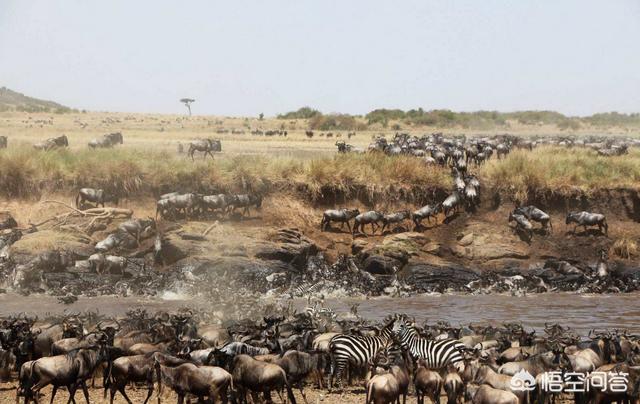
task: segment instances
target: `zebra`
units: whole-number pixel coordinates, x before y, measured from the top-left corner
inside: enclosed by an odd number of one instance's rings
[[[429,369],[442,369],[452,364],[458,372],[464,371],[464,360],[463,353],[466,349],[464,344],[454,339],[429,340],[420,336],[414,325],[406,319],[398,319],[394,324],[392,331],[395,336],[404,350],[408,351],[414,363],[421,358]]]
[[[329,389],[332,390],[334,378],[337,380],[336,384],[341,388],[342,377],[343,373],[348,365],[353,365],[360,368],[371,364],[381,350],[388,348],[393,342],[393,326],[396,318],[392,318],[381,330],[378,336],[366,336],[339,334],[333,337],[329,343],[329,349],[331,361],[331,370],[329,382]]]

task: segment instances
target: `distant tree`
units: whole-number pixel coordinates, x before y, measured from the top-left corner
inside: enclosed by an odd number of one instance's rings
[[[184,99],[180,99],[180,102],[184,103],[188,110],[189,114],[190,117],[191,115],[191,109],[190,104],[196,101],[194,99],[186,98],[182,98]]]
[[[260,113],[259,116],[259,120],[261,120],[261,122],[264,118],[264,113]]]

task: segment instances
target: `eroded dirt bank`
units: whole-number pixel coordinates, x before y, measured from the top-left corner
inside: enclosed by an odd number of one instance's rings
[[[266,198],[262,207],[243,218],[239,214],[219,215],[160,222],[142,236],[140,244],[133,238],[124,236],[114,248],[104,253],[124,259],[122,268],[95,269],[88,260],[96,251],[96,243],[118,233],[120,224],[133,218],[145,218],[153,214],[153,199],[126,200],[118,207],[132,214],[112,217],[86,224],[93,218],[73,215],[38,226],[29,225],[44,218],[74,212],[66,206],[12,201],[4,204],[17,220],[15,228],[3,230],[3,245],[0,272],[4,289],[22,293],[41,292],[58,295],[156,295],[168,291],[222,299],[230,293],[242,292],[258,295],[308,296],[313,294],[405,296],[423,292],[508,293],[516,294],[557,291],[602,292],[611,293],[637,290],[640,286],[640,268],[634,245],[640,234],[637,223],[640,202],[636,191],[610,190],[587,196],[576,192],[574,197],[561,197],[552,191],[531,193],[530,201],[550,213],[553,229],[548,232],[536,229],[530,241],[514,231],[506,222],[514,201],[488,189],[481,194],[482,202],[476,210],[460,212],[416,228],[409,220],[389,231],[354,235],[336,225],[327,231],[320,231],[319,222],[324,208],[339,206],[357,207],[362,211],[374,208],[381,210],[415,209],[432,198],[433,193],[407,192],[382,204],[380,195],[362,192],[363,197],[339,202],[342,196],[323,190],[323,198],[312,202],[306,198],[304,190],[285,196],[273,193]],[[565,213],[571,210],[588,210],[604,213],[609,223],[608,237],[594,230],[572,232],[574,227],[564,224]],[[608,252],[606,276],[597,276],[594,270],[599,261],[600,251]]]

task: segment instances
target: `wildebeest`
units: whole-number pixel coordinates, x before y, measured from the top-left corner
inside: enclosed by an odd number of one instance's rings
[[[605,217],[603,214],[586,212],[585,210],[580,212],[569,212],[566,217],[566,224],[577,223],[573,231],[574,235],[578,226],[584,226],[585,233],[587,230],[587,226],[598,226],[600,232],[608,236],[608,225]]]
[[[247,355],[240,354],[233,359],[230,370],[233,376],[233,380],[238,391],[241,402],[246,402],[246,390],[264,393],[265,398],[269,403],[271,400],[271,391],[274,390],[280,391],[286,387],[288,397],[291,404],[296,404],[296,400],[285,372],[282,368],[277,365],[261,362]]]
[[[518,399],[512,392],[496,389],[488,385],[482,385],[478,387],[476,386],[469,386],[468,391],[472,397],[472,404],[518,404]]]
[[[390,404],[395,402],[399,403],[400,389],[397,379],[390,372],[373,376],[367,383],[366,388],[365,404]]]
[[[217,139],[200,139],[190,142],[189,147],[188,154],[194,161],[194,153],[197,151],[203,152],[203,158],[206,158],[206,155],[210,155],[213,159],[214,157],[213,152],[221,152],[221,141]]]
[[[37,143],[33,145],[34,149],[39,150],[47,151],[52,150],[57,148],[68,147],[69,145],[68,140],[66,135],[62,135],[54,138],[50,138],[42,142]]]
[[[98,274],[124,274],[128,262],[126,258],[124,257],[112,255],[106,255],[102,253],[98,253],[91,255],[88,259],[91,270]]]
[[[411,218],[411,214],[407,209],[402,211],[390,214],[385,214],[382,219],[383,225],[380,233],[384,233],[385,228],[386,228],[392,224],[396,224],[401,223],[407,219]]]
[[[360,214],[360,212],[358,209],[354,209],[342,208],[343,209],[332,210],[328,210],[324,211],[323,216],[321,222],[321,230],[324,232],[331,222],[337,222],[341,223],[341,230],[346,222],[350,233],[352,230],[350,223],[350,221]]]
[[[515,213],[524,215],[527,219],[535,221],[541,223],[542,227],[546,230],[548,226],[552,230],[553,229],[549,215],[543,211],[532,205],[516,208],[514,212]]]
[[[412,213],[412,219],[416,227],[420,227],[422,220],[427,219],[430,224],[430,218],[434,217],[437,225],[437,214],[442,211],[442,205],[443,204],[439,203],[434,205],[426,205]]]
[[[155,230],[155,220],[151,218],[146,219],[131,219],[124,222],[119,225],[118,229],[127,233],[136,239],[136,241],[139,245],[141,239],[152,235],[153,230]]]
[[[123,144],[123,138],[122,133],[118,132],[113,132],[115,133],[106,134],[99,138],[93,139],[87,144],[91,148],[108,148],[112,147],[117,144]]]
[[[450,212],[454,211],[458,211],[462,202],[462,198],[458,192],[454,192],[446,198],[442,203],[442,207],[446,217],[448,217]]]
[[[523,231],[526,235],[528,240],[531,240],[533,233],[533,228],[531,224],[527,218],[522,214],[516,213],[515,211],[509,214],[508,222],[516,221],[516,231]]]
[[[453,366],[450,366],[444,378],[444,389],[446,393],[447,397],[447,404],[462,404],[464,401],[464,394],[465,386],[463,381],[461,377]]]
[[[98,347],[76,349],[66,354],[42,358],[29,363],[30,369],[30,380],[21,380],[21,382],[31,385],[31,392],[35,398],[41,389],[49,384],[53,385],[51,401],[52,403],[59,387],[67,387],[70,397],[69,401],[76,403],[74,397],[77,387],[81,387],[88,404],[89,402],[89,395],[85,381],[92,376],[97,366],[108,359],[107,351],[105,346],[96,346]],[[22,388],[24,392],[26,386]]]
[[[380,226],[377,223],[382,221],[384,216],[381,212],[375,211],[370,211],[359,214],[355,217],[353,229],[354,234],[360,229],[361,233],[365,234],[364,228],[366,224],[370,224],[372,229],[372,234],[375,234],[376,226]]]
[[[174,195],[156,202],[156,221],[159,214],[163,218],[169,216],[173,216],[181,211],[185,214],[185,218],[192,214],[201,206],[202,200],[202,195],[191,193]]]
[[[421,359],[418,363],[418,367],[414,375],[414,380],[413,380],[416,392],[418,404],[423,404],[425,396],[429,397],[433,404],[440,404],[440,394],[443,384],[443,379],[437,371],[428,369]]]
[[[230,386],[233,390],[233,380],[231,374],[222,368],[209,366],[199,366],[189,363],[182,364],[175,367],[171,367],[156,363],[156,367],[158,374],[158,380],[161,389],[163,383],[167,385],[175,391],[178,396],[178,403],[183,404],[185,395],[190,394],[199,398],[200,401],[207,397],[213,402],[227,402],[227,391]]]
[[[0,136],[0,149],[5,148],[7,148],[8,142],[7,136]]]
[[[497,158],[500,159],[502,155],[503,156],[506,156],[510,151],[510,149],[508,145],[504,144],[500,144],[496,146],[496,150]]]
[[[236,208],[243,208],[242,216],[246,215],[250,213],[249,208],[253,206],[257,209],[260,209],[262,204],[263,198],[260,194],[242,194],[240,195],[234,195],[232,199],[231,206],[231,211],[234,212]]]
[[[77,207],[79,208],[87,201],[94,203],[98,206],[101,205],[104,207],[106,202],[114,202],[117,207],[119,200],[118,196],[113,193],[106,193],[103,189],[85,188],[81,188],[79,191],[75,201]]]
[[[213,211],[219,210],[223,214],[228,212],[229,208],[233,207],[234,197],[229,195],[221,194],[216,195],[211,195],[203,196],[202,204],[201,205],[203,212]]]

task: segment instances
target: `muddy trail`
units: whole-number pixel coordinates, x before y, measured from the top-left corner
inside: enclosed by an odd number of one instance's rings
[[[382,234],[367,226],[364,234],[350,232],[335,225],[324,231],[319,228],[323,209],[342,206],[357,207],[362,211],[377,209],[389,212],[404,209],[414,210],[426,202],[424,194],[409,194],[389,202],[380,195],[337,202],[342,197],[327,190],[322,200],[312,202],[304,198],[305,193],[271,194],[264,199],[261,209],[254,209],[244,216],[238,213],[152,221],[154,200],[150,198],[125,200],[119,207],[82,212],[66,206],[66,202],[33,204],[28,206],[15,201],[4,204],[17,215],[12,224],[5,213],[5,228],[0,236],[0,279],[2,290],[20,293],[47,293],[72,302],[75,296],[119,295],[124,296],[159,296],[166,292],[208,297],[217,300],[241,293],[245,296],[285,296],[293,297],[345,295],[403,297],[427,292],[484,294],[493,293],[521,294],[562,291],[592,293],[630,292],[640,288],[640,264],[627,247],[640,237],[637,222],[638,195],[633,191],[616,190],[586,198],[578,196],[561,198],[550,192],[533,200],[551,215],[552,230],[546,231],[537,224],[530,240],[508,223],[507,218],[514,205],[511,200],[492,190],[483,191],[481,204],[474,210],[461,210],[445,218],[443,214],[417,228],[408,220]],[[575,209],[587,209],[604,213],[609,221],[609,235],[602,234],[595,228],[574,230],[563,222],[566,212]],[[143,230],[131,234],[122,227],[133,222]],[[32,217],[20,212],[38,213],[40,225],[36,226]],[[605,274],[598,275],[596,268],[606,268]]]

